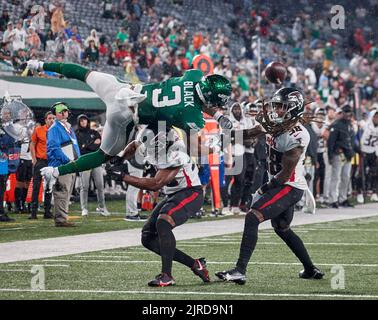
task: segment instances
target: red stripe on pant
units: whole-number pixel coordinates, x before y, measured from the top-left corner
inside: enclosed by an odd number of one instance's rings
[[[259,210],[263,209],[268,206],[274,203],[290,192],[292,189],[292,187],[290,186],[286,186],[270,200],[262,205],[262,206],[258,208]]]
[[[173,208],[169,210],[167,214],[170,216],[171,215],[175,212],[183,207],[187,204],[196,199],[199,194],[200,193],[196,192],[191,195],[191,196],[184,199],[176,206]]]

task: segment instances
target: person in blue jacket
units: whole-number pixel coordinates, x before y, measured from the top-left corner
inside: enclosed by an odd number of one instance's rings
[[[47,133],[47,155],[48,165],[54,167],[66,164],[77,159],[80,155],[80,151],[75,133],[69,122],[67,121],[69,116],[69,106],[63,102],[57,102],[52,107],[52,111],[56,117],[54,124],[49,129]],[[54,204],[55,226],[60,227],[70,227],[74,226],[74,223],[68,221],[69,200],[73,189],[76,175],[74,172],[63,176],[59,176],[53,188]]]

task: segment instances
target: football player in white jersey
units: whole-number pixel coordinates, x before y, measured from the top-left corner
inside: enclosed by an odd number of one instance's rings
[[[161,256],[162,264],[161,273],[148,283],[149,286],[162,287],[174,285],[175,281],[172,275],[172,260],[179,262],[188,267],[205,282],[210,281],[204,258],[194,259],[176,248],[176,241],[172,229],[185,223],[188,219],[199,211],[203,203],[203,193],[197,167],[187,153],[186,145],[175,129],[163,130],[149,126],[136,137],[126,148],[122,158],[128,159],[134,156],[137,162],[147,162],[156,167],[157,173],[153,178],[143,178],[127,175],[121,167],[110,168],[111,175],[114,179],[123,181],[140,189],[156,191],[162,189],[166,196],[154,209],[149,219],[143,227],[141,241],[143,246]]]
[[[378,165],[377,161],[378,155],[378,110],[373,110],[370,114],[363,133],[361,140],[361,156],[363,163],[362,167],[365,171],[365,175],[366,179],[365,185],[367,186],[368,190],[372,190],[371,201],[378,202],[378,197],[377,193],[378,189]],[[364,184],[362,180],[362,175],[360,175],[359,179],[359,193],[357,197],[358,203],[364,203],[363,192],[364,188]]]
[[[277,91],[263,108],[263,117],[261,113],[257,118],[266,132],[266,139],[268,154],[268,165],[269,181],[260,187],[250,209],[246,215],[243,235],[240,249],[239,258],[234,268],[227,271],[217,272],[216,276],[222,280],[242,284],[246,283],[246,270],[257,241],[259,224],[270,219],[275,232],[288,246],[303,264],[304,270],[299,273],[300,278],[321,279],[324,275],[319,269],[314,266],[302,241],[293,231],[290,227],[294,211],[294,206],[302,197],[304,192],[307,188],[307,183],[304,174],[304,164],[305,154],[310,138],[309,134],[302,124],[304,111],[304,97],[297,89],[284,87]],[[245,134],[245,136],[259,134],[255,127]]]

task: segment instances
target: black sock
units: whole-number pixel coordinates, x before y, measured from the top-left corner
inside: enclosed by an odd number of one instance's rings
[[[172,264],[176,245],[176,241],[174,235],[172,231],[172,226],[166,221],[162,219],[158,219],[156,225],[158,233],[159,239],[160,253],[162,261],[162,273],[165,273],[171,276],[172,268]]]
[[[275,230],[276,234],[282,239],[301,262],[306,270],[307,270],[311,271],[314,267],[314,266],[304,245],[302,240],[290,229],[283,231]]]
[[[254,250],[257,242],[258,236],[258,230],[259,222],[256,216],[252,213],[248,213],[245,219],[245,223],[242,240],[240,248],[239,258],[237,262],[236,266],[239,271],[244,274],[246,273],[247,266]]]
[[[194,259],[185,253],[177,249],[176,248],[174,255],[173,260],[178,262],[190,268],[191,268],[194,266],[195,260],[196,259]]]

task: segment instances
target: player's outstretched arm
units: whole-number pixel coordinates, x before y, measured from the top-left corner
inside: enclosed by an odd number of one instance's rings
[[[159,190],[164,186],[168,184],[175,178],[177,174],[181,167],[172,168],[162,169],[158,171],[154,178],[140,178],[128,175],[124,175],[122,180],[127,183],[136,187],[140,189],[155,191]]]

